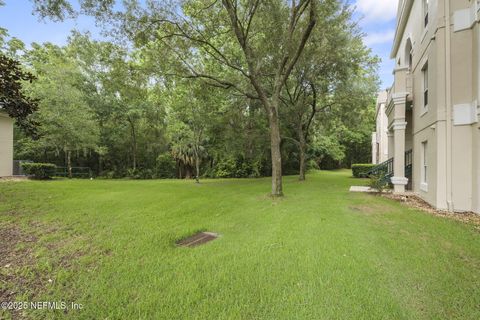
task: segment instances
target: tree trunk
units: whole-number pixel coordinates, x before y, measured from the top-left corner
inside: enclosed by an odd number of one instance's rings
[[[182,163],[178,160],[177,161],[178,177],[180,179],[184,178],[183,177]]]
[[[68,177],[71,178],[73,177],[72,173],[71,156],[71,152],[69,149],[67,152],[67,165],[68,173]]]
[[[99,175],[102,174],[103,170],[103,166],[102,155],[99,154],[98,157],[98,173]]]
[[[279,197],[283,196],[282,181],[282,168],[281,149],[280,145],[281,141],[279,120],[278,117],[278,113],[276,109],[272,107],[270,110],[269,119],[270,129],[271,149],[272,171],[272,193],[271,193],[273,197]]]
[[[303,132],[299,132],[299,155],[300,159],[299,178],[300,181],[305,181],[306,161],[306,142],[304,137]]]
[[[185,179],[191,179],[192,177],[191,167],[190,165],[186,165],[184,166],[185,172]]]
[[[135,126],[133,122],[133,120],[129,119],[128,121],[131,127],[132,146],[132,153],[133,161],[132,166],[133,164],[133,170],[136,170],[137,164],[137,143]]]
[[[200,162],[198,154],[197,154],[195,158],[196,175],[195,177],[196,183],[199,183],[199,178],[200,166]]]

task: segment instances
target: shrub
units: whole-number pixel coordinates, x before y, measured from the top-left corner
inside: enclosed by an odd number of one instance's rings
[[[54,176],[56,171],[56,167],[54,164],[46,163],[22,163],[21,165],[24,171],[27,175],[31,176],[36,179],[48,179]]]
[[[136,179],[151,179],[155,178],[155,174],[153,170],[149,169],[138,168],[136,169],[128,169],[127,171],[127,175],[129,178]]]
[[[371,164],[353,164],[351,167],[353,176],[356,178],[363,178],[367,177],[367,173],[377,165]]]
[[[173,157],[170,153],[166,153],[161,155],[157,158],[156,167],[156,177],[161,178],[175,178],[176,176],[176,162]]]
[[[101,172],[101,173],[100,177],[108,179],[113,179],[115,176],[115,171],[105,171]]]
[[[370,188],[375,189],[380,193],[382,193],[387,189],[389,188],[389,184],[388,180],[383,179],[383,175],[371,175],[369,184]]]
[[[261,176],[262,164],[261,160],[247,160],[242,157],[229,157],[218,160],[215,164],[214,168],[210,169],[206,171],[205,176],[216,178],[255,178]]]
[[[127,170],[123,169],[119,169],[114,167],[113,169],[107,171],[103,171],[100,173],[100,177],[102,178],[109,179],[119,179],[127,177]]]
[[[310,170],[319,170],[320,168],[320,167],[317,162],[313,159],[309,159],[306,164],[306,167],[307,171]]]
[[[226,158],[228,159],[222,159],[215,164],[215,168],[214,175],[215,178],[231,178],[235,177],[237,172],[237,168],[235,159],[231,158]]]

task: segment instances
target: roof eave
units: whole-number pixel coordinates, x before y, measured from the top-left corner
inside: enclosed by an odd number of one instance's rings
[[[414,1],[412,0],[407,0],[403,3],[403,7],[401,8],[399,17],[397,17],[397,23],[394,40],[393,47],[390,56],[391,59],[394,59],[396,57],[400,44],[410,13]]]

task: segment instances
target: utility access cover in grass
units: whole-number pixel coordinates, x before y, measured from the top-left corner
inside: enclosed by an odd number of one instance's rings
[[[204,244],[217,238],[218,238],[218,234],[210,232],[200,232],[189,237],[178,241],[175,243],[179,246],[188,247],[193,247]]]

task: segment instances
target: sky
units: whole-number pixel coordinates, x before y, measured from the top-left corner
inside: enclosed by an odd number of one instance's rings
[[[30,0],[5,0],[6,5],[0,8],[0,27],[6,28],[11,36],[17,37],[27,44],[34,42],[42,43],[47,41],[60,45],[65,44],[72,29],[76,29],[82,32],[90,31],[94,37],[98,37],[100,32],[95,26],[94,18],[82,16],[74,20],[69,20],[62,22],[55,22],[47,20],[41,21],[37,16],[33,15],[33,6]],[[365,35],[364,40],[366,45],[372,49],[372,52],[382,59],[379,72],[382,90],[388,87],[393,83],[393,77],[392,72],[394,65],[394,61],[389,58],[395,30],[395,26],[396,12],[398,0],[349,0],[356,8],[355,18],[360,20],[360,26]]]
[[[360,26],[365,34],[364,43],[372,49],[373,53],[380,57],[382,60],[380,67],[379,74],[381,82],[381,88],[385,89],[393,84],[393,76],[392,72],[394,67],[394,60],[390,60],[390,54],[393,42],[395,31],[396,19],[398,0],[357,0],[352,2],[356,7],[356,18],[360,20]]]

